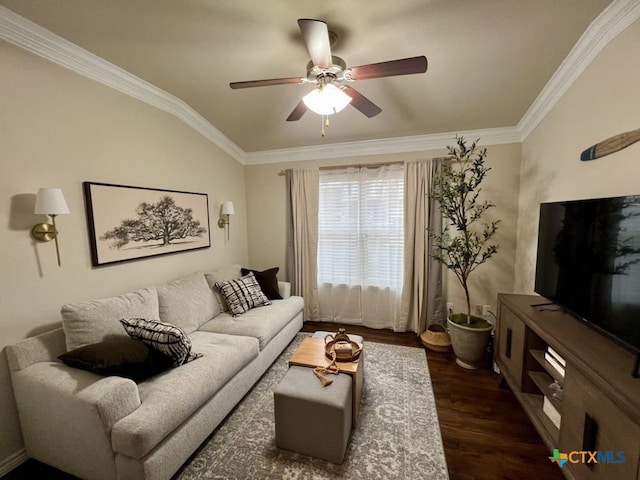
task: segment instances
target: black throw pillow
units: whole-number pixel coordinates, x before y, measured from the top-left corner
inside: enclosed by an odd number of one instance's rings
[[[279,290],[277,277],[276,276],[279,270],[279,266],[262,271],[252,270],[251,269],[241,268],[241,272],[243,276],[248,274],[252,271],[261,289],[269,300],[282,299]]]
[[[131,379],[137,382],[144,380],[171,367],[172,363],[170,358],[155,350],[148,347],[141,341],[130,338],[108,340],[81,347],[65,353],[58,357],[62,362],[69,366],[89,371],[104,376],[119,376]]]

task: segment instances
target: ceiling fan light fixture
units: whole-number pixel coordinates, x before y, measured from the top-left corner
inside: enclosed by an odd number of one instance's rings
[[[327,83],[319,86],[303,97],[304,104],[313,112],[320,115],[329,115],[340,112],[351,102],[352,98],[341,89],[332,83]]]

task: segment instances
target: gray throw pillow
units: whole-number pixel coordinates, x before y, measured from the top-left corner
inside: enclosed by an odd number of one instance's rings
[[[207,282],[203,273],[194,273],[157,287],[159,306],[159,318],[164,322],[180,327],[188,334],[194,332],[202,325],[220,313],[220,308]],[[149,319],[158,317],[145,317]]]
[[[242,275],[241,270],[241,266],[237,264],[226,266],[213,271],[205,272],[205,277],[210,288],[220,307],[220,311],[225,312],[229,310],[229,309],[220,291],[216,286],[216,283],[222,283],[231,280],[239,279]]]
[[[93,344],[117,337],[127,338],[119,319],[132,317],[141,318],[159,318],[159,308],[157,292],[154,288],[146,288],[130,293],[124,294],[119,296],[82,302],[67,304],[61,307],[62,324],[65,335],[66,346],[68,351],[84,346]]]

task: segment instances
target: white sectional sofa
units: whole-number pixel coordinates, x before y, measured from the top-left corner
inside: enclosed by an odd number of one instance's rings
[[[228,311],[214,283],[241,276],[239,265],[234,265],[214,272],[196,273],[158,287],[145,289],[122,296],[63,306],[63,328],[27,339],[7,348],[11,377],[27,454],[31,457],[81,478],[100,480],[169,479],[185,462],[251,388],[295,336],[302,326],[303,298],[289,295],[288,283],[279,282],[282,300],[273,300],[271,305],[258,307],[234,318]],[[138,383],[131,379],[118,376],[104,376],[63,364],[57,357],[72,349],[128,335],[118,320],[123,317],[154,317],[160,321],[179,326],[191,339],[192,351],[203,355],[188,363],[164,371]]]

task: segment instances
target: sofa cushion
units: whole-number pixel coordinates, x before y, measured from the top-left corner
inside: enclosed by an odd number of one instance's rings
[[[239,317],[233,317],[227,313],[223,313],[201,326],[200,331],[213,332],[253,337],[259,340],[260,349],[263,350],[270,340],[297,315],[303,310],[303,297],[292,296],[286,299],[273,301],[271,305],[252,310]]]
[[[260,271],[243,268],[241,270],[242,276],[253,273],[260,286],[261,289],[269,300],[282,299],[279,289],[277,274],[279,270],[279,266],[262,271]]]
[[[179,327],[188,334],[198,329],[199,326],[208,321],[221,312],[220,308],[207,282],[203,273],[195,273],[157,287],[160,320]]]
[[[220,283],[239,278],[242,276],[241,271],[241,266],[237,264],[216,269],[215,271],[205,272],[205,277],[220,307],[220,311],[224,312],[229,310],[227,305],[221,293],[215,285],[216,283]]]
[[[191,341],[184,331],[177,326],[157,321],[138,318],[131,319],[122,319],[121,322],[128,334],[133,338],[141,341],[150,347],[167,356],[171,359],[173,366],[180,366],[201,357],[203,355],[191,351]]]
[[[258,342],[254,338],[216,334],[197,331],[190,335],[195,349],[205,354],[199,360],[159,374],[138,385],[141,404],[135,411],[114,425],[112,433],[113,448],[117,452],[135,458],[143,457],[180,425],[184,422],[242,369],[259,355]]]
[[[78,348],[57,357],[67,365],[104,376],[118,376],[131,379],[135,381],[141,381],[171,367],[171,362],[170,358],[153,349],[146,346],[143,342],[130,338],[112,339]]]
[[[249,274],[238,279],[220,283],[216,283],[216,286],[223,295],[231,313],[235,317],[241,315],[253,308],[266,305],[270,305],[271,303],[262,291],[253,273]]]
[[[153,288],[146,288],[135,292],[113,297],[63,305],[61,309],[63,330],[64,328],[66,346],[68,351],[84,346],[100,342],[110,338],[118,337],[127,338],[127,334],[120,323],[120,319],[134,317],[159,319],[159,309],[157,291]]]

